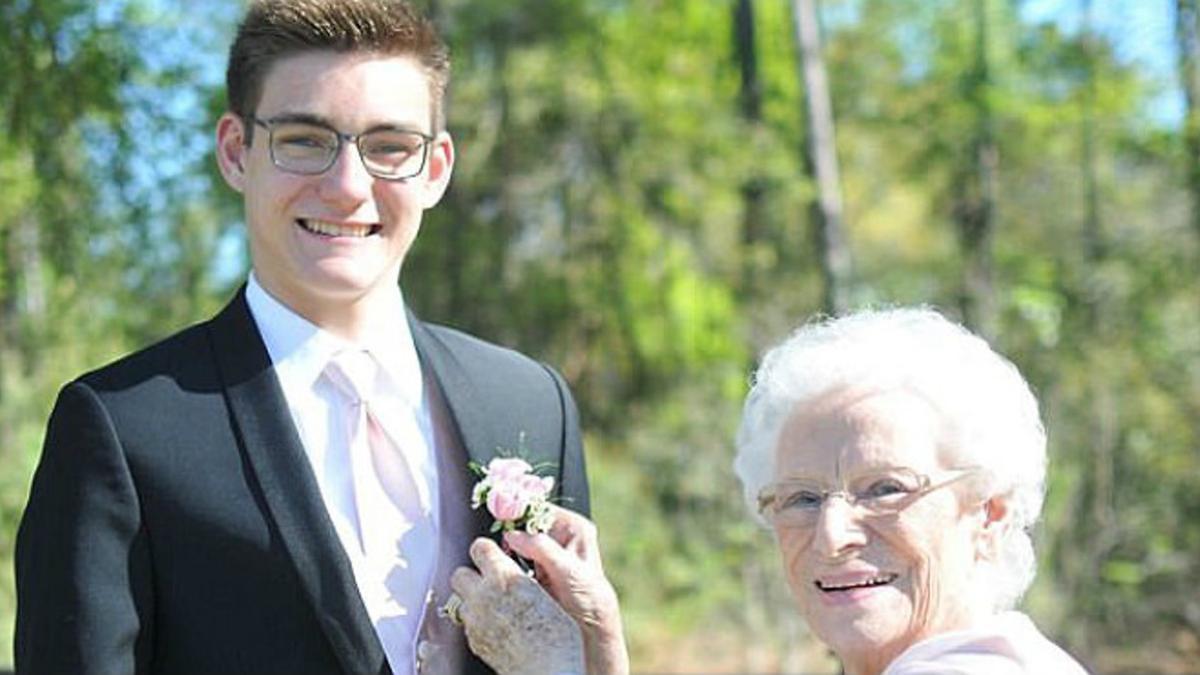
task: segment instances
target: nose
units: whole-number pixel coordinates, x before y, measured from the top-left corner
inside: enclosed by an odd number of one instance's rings
[[[823,504],[813,533],[813,545],[817,552],[827,557],[835,558],[866,543],[866,533],[862,527],[859,516],[855,508],[842,495],[830,495]]]
[[[370,199],[375,179],[366,169],[356,143],[343,143],[333,164],[321,177],[319,193],[323,200],[345,207],[352,207]]]

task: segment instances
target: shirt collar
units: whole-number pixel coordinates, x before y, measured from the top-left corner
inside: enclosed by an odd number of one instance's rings
[[[267,292],[251,271],[246,288],[246,300],[275,367],[280,374],[306,386],[312,386],[335,354],[346,349],[366,349],[376,358],[386,383],[394,392],[415,407],[421,406],[423,391],[423,378],[408,322],[403,298],[398,285],[392,301],[393,306],[360,342],[351,342],[327,332],[296,313]]]

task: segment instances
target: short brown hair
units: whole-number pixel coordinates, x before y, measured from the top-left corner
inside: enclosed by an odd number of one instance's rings
[[[443,100],[450,69],[448,50],[431,22],[404,0],[252,0],[231,47],[226,76],[228,107],[234,113],[245,118],[253,113],[261,98],[263,83],[269,70],[278,60],[308,51],[327,50],[341,52],[373,52],[389,56],[411,56],[422,66],[429,82],[431,103],[431,123],[435,132],[444,128]]]

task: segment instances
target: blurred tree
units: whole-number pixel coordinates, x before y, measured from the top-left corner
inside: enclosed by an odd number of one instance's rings
[[[963,260],[963,283],[962,310],[965,323],[974,330],[990,338],[997,336],[997,312],[992,262],[997,192],[996,176],[999,153],[995,137],[993,76],[992,72],[989,5],[988,0],[973,0],[974,30],[974,58],[964,77],[962,94],[971,108],[973,129],[967,144],[963,162],[958,169],[955,190],[957,197],[954,208]]]
[[[740,110],[745,126],[744,132],[752,144],[764,134],[762,108],[763,88],[759,65],[753,0],[737,0],[733,5],[734,55],[740,74]],[[742,263],[741,296],[744,301],[752,302],[760,290],[762,266],[759,250],[763,244],[765,221],[764,178],[752,167],[741,187],[743,205],[742,226]]]
[[[1089,416],[1092,421],[1087,430],[1087,461],[1080,464],[1079,498],[1088,508],[1076,511],[1076,522],[1085,517],[1090,522],[1080,530],[1092,533],[1076,542],[1076,548],[1062,550],[1063,563],[1073,571],[1069,582],[1077,589],[1076,596],[1083,605],[1091,592],[1104,592],[1097,584],[1119,538],[1115,536],[1118,517],[1115,511],[1115,485],[1116,453],[1120,451],[1119,427],[1121,414],[1121,399],[1115,386],[1113,369],[1102,361],[1111,357],[1110,345],[1119,339],[1112,324],[1113,298],[1103,291],[1103,272],[1109,264],[1107,243],[1102,221],[1097,150],[1096,113],[1101,53],[1094,27],[1092,0],[1080,0],[1081,29],[1078,41],[1078,94],[1080,199],[1079,247],[1081,252],[1080,268],[1069,277],[1068,283],[1079,280],[1070,292],[1079,300],[1068,307],[1068,319],[1076,321],[1077,329],[1099,338],[1094,345],[1079,350],[1078,358],[1091,365],[1081,371]],[[1089,651],[1094,651],[1096,636],[1086,629],[1080,638]]]
[[[1198,236],[1200,236],[1200,7],[1195,0],[1177,0],[1175,4],[1175,31],[1179,76],[1186,106],[1184,120],[1185,160],[1187,184],[1192,197],[1192,222]]]
[[[823,309],[830,314],[843,313],[848,307],[847,297],[850,269],[850,255],[844,231],[841,185],[833,110],[820,35],[820,28],[814,0],[793,0],[792,7],[799,66],[804,87],[806,131],[804,146],[805,165],[818,191],[811,205],[816,252],[823,283]]]
[[[0,25],[0,111],[6,128],[0,152],[4,172],[14,180],[0,214],[3,283],[0,289],[0,367],[21,363],[17,376],[31,376],[43,354],[40,336],[44,333],[52,286],[82,255],[89,237],[103,233],[95,219],[85,218],[94,189],[89,179],[86,139],[81,124],[85,121],[108,125],[123,109],[116,90],[134,61],[130,48],[115,37],[116,26],[80,25],[79,19],[87,16],[88,2],[6,3]],[[62,97],[63,90],[80,92],[78,100]]]

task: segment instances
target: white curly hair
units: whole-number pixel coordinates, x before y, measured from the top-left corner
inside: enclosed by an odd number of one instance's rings
[[[1032,582],[1036,567],[1030,531],[1038,518],[1043,504],[1046,464],[1046,435],[1033,392],[1013,364],[981,339],[929,307],[863,310],[838,318],[818,320],[803,326],[765,354],[746,400],[736,442],[738,452],[733,466],[741,481],[748,506],[757,515],[757,495],[774,479],[775,453],[783,423],[795,408],[840,388],[906,388],[929,400],[947,421],[950,437],[945,439],[955,464],[983,467],[987,479],[981,482],[991,495],[1007,495],[1010,525],[1001,544],[999,557],[980,572],[988,578],[995,610],[1012,609]]]

